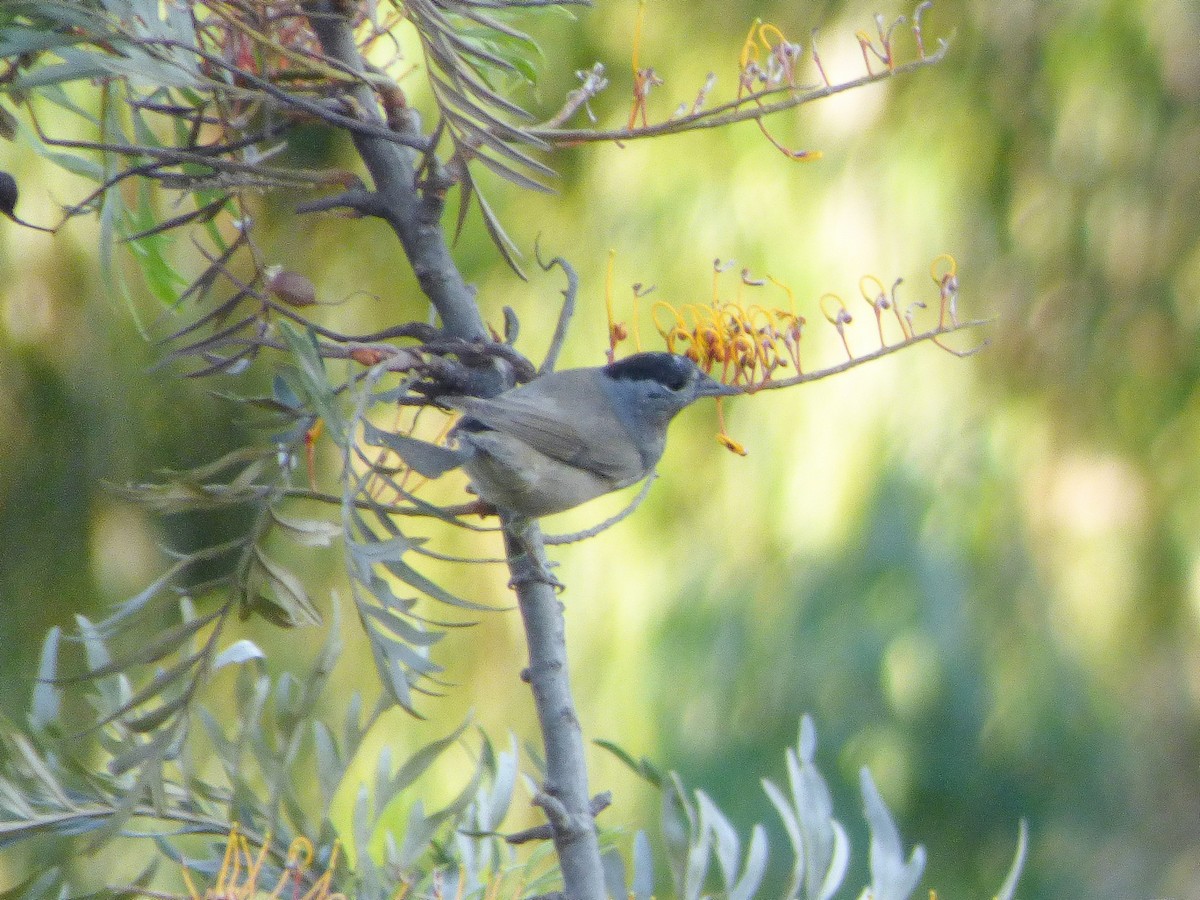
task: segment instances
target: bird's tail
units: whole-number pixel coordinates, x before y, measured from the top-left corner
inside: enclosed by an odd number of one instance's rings
[[[401,434],[392,433],[384,435],[384,440],[389,448],[396,452],[410,468],[426,478],[434,479],[459,466],[464,462],[469,454],[464,450],[437,445]]]

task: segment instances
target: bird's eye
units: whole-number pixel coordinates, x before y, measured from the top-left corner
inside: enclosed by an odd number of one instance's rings
[[[680,371],[676,370],[669,373],[669,377],[662,379],[662,383],[673,392],[678,392],[684,389],[688,384],[690,380],[686,371]]]

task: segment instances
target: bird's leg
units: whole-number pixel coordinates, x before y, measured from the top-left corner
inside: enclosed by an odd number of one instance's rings
[[[523,583],[536,582],[548,584],[557,591],[563,591],[564,585],[550,573],[550,569],[553,565],[546,556],[539,529],[535,528],[533,520],[523,517],[513,515],[504,517],[506,533],[512,538],[512,546],[520,551],[512,557],[512,568],[513,576],[508,585],[512,589]]]

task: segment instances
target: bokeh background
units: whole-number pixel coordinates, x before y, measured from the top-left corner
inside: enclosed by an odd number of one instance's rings
[[[652,759],[711,793],[743,829],[766,820],[780,861],[784,843],[758,779],[779,779],[802,712],[812,713],[820,736],[819,756],[857,850],[846,897],[864,882],[866,854],[856,788],[858,767],[870,765],[908,840],[929,848],[926,886],[944,897],[991,897],[1007,868],[1021,816],[1033,837],[1022,898],[1200,898],[1200,225],[1200,8],[1188,0],[941,1],[925,15],[926,40],[948,37],[952,50],[941,65],[802,108],[770,126],[785,144],[823,152],[819,162],[789,162],[750,123],[725,131],[562,152],[557,196],[543,198],[493,184],[489,194],[518,244],[566,256],[582,275],[581,312],[567,349],[568,364],[597,364],[604,350],[603,271],[613,249],[618,308],[638,281],[672,302],[708,299],[714,257],[787,281],[811,323],[804,350],[810,365],[842,358],[836,332],[820,325],[816,297],[837,291],[858,315],[849,339],[860,353],[875,346],[874,322],[857,292],[861,275],[905,279],[901,297],[936,299],[927,266],[941,252],[957,257],[963,313],[992,321],[954,346],[989,346],[965,361],[927,345],[800,389],[762,394],[730,404],[730,429],[750,450],[740,459],[717,446],[712,408],[691,409],[677,425],[657,485],[639,514],[597,539],[558,551],[585,731]],[[43,632],[135,593],[160,570],[162,546],[198,546],[238,523],[151,518],[105,486],[212,459],[247,436],[228,404],[199,386],[148,369],[162,352],[139,336],[130,308],[151,322],[154,302],[99,277],[95,225],[79,220],[54,239],[0,222],[0,708],[21,717]],[[826,70],[837,81],[863,73],[855,31],[910,8],[876,3],[648,2],[640,57],[666,80],[650,98],[650,116],[664,118],[716,71],[715,98],[731,93],[744,31],[757,16],[806,44],[815,25]],[[330,322],[362,328],[425,314],[394,242],[381,223],[291,216],[284,203],[263,208],[264,244],[275,259],[314,278],[324,297],[362,296],[322,312]],[[427,706],[428,723],[396,715],[374,742],[415,746],[449,730],[469,708],[496,739],[535,740],[528,698],[516,679],[522,652],[514,614],[501,614],[446,642],[441,658],[461,687]],[[613,84],[592,106],[606,125],[626,117],[634,2],[604,3],[538,27],[545,76],[523,99],[547,116],[594,60],[606,62]],[[456,252],[491,321],[514,306],[528,354],[540,355],[558,307],[558,276],[512,277],[473,217]],[[0,146],[0,163],[22,182],[21,215],[48,223],[80,187],[20,142]],[[594,782],[618,796],[606,820],[653,826],[656,798],[607,754],[594,752]],[[253,632],[282,666],[283,648],[316,647],[319,633]],[[353,635],[330,705],[364,679]],[[340,588],[337,555],[313,556],[307,566],[325,593]],[[600,503],[549,525],[568,532],[619,506]],[[483,598],[505,597],[502,572],[466,586]],[[295,148],[315,159],[348,160],[337,144]],[[641,339],[654,342],[643,310]]]

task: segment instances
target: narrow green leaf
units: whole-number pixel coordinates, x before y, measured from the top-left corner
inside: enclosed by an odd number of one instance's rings
[[[260,572],[272,589],[272,598],[284,611],[293,625],[319,625],[321,621],[320,613],[312,602],[303,584],[296,575],[272,559],[260,547],[254,547],[254,558]]]
[[[356,852],[359,856],[363,856],[367,853],[371,834],[371,804],[366,785],[362,783],[359,787],[352,813],[351,824],[353,839]]]
[[[423,802],[418,798],[410,808],[407,825],[402,842],[397,853],[397,860],[400,871],[407,871],[413,868],[424,853],[437,829],[439,823],[425,815]]]
[[[378,644],[380,651],[387,659],[389,664],[399,666],[406,671],[425,676],[435,674],[443,670],[441,666],[431,661],[423,648],[411,647],[383,632],[368,622],[368,634],[372,641]]]
[[[41,731],[49,724],[57,719],[61,708],[61,692],[55,685],[61,629],[56,626],[51,628],[44,640],[38,670],[37,680],[33,691],[30,716],[30,724],[34,731]]]
[[[185,676],[194,666],[204,658],[204,651],[198,651],[180,660],[170,667],[156,671],[154,677],[135,693],[123,697],[120,703],[114,706],[96,722],[94,727],[100,727],[123,716],[164,692],[166,688]],[[186,687],[182,692],[187,693]]]
[[[318,720],[313,722],[314,751],[318,782],[321,790],[322,802],[322,815],[326,815],[333,797],[340,785],[344,772],[344,766],[334,736],[326,724]]]
[[[171,653],[183,649],[190,637],[214,621],[221,615],[222,611],[220,609],[169,629],[157,638],[146,643],[141,648],[131,651],[126,657],[91,668],[85,678],[96,679],[127,671],[135,666],[146,665],[156,662]]]
[[[633,875],[630,887],[630,892],[634,900],[650,900],[653,894],[655,877],[654,872],[653,855],[648,838],[645,831],[640,829],[635,833],[633,852]]]
[[[632,771],[652,785],[661,789],[663,784],[663,774],[656,766],[645,757],[635,761],[632,755],[615,743],[602,739],[595,739],[593,743],[612,754]]]
[[[346,706],[344,722],[344,738],[346,758],[352,758],[357,751],[362,738],[365,732],[361,726],[362,702],[362,693],[356,689],[351,696]]]
[[[339,447],[345,447],[347,438],[345,422],[326,374],[315,333],[311,331],[303,332],[287,321],[282,321],[277,325],[297,363],[304,390],[316,413],[323,421],[332,438]]]
[[[481,811],[482,819],[479,824],[483,830],[490,831],[498,830],[510,808],[519,768],[518,763],[518,749],[515,736],[510,732],[509,736],[510,748],[498,755],[491,788],[488,794],[486,808]]]
[[[389,632],[397,639],[411,645],[428,647],[439,641],[445,636],[444,632],[424,630],[408,622],[396,614],[363,602],[359,607],[360,612]]]
[[[378,640],[370,640],[369,643],[376,668],[388,693],[398,705],[407,711],[416,713],[412,703],[411,689],[408,678],[408,673],[402,668],[394,664]]]
[[[184,694],[139,715],[122,719],[122,724],[135,733],[144,734],[157,730],[169,719],[187,707],[190,697]]]
[[[995,900],[1013,900],[1015,892],[1025,865],[1028,847],[1028,825],[1026,819],[1020,819],[1019,824],[1017,846],[1012,864],[1000,889],[996,895]]]
[[[624,898],[630,895],[627,886],[625,865],[620,853],[615,847],[610,847],[603,853],[601,861],[602,862],[605,884],[609,897]]]
[[[761,824],[757,824],[752,829],[751,838],[741,876],[730,892],[728,900],[751,900],[758,895],[758,891],[767,868],[768,858],[768,846],[765,830]]]
[[[412,754],[401,766],[393,777],[389,786],[389,791],[393,796],[405,790],[431,766],[445,751],[459,740],[471,721],[469,717],[450,734],[427,744]]]
[[[160,761],[166,748],[169,737],[168,732],[160,732],[148,741],[136,743],[129,749],[111,759],[108,765],[109,772],[115,776],[119,776],[131,770],[144,764]]]
[[[60,869],[56,866],[45,870],[38,868],[25,880],[0,893],[0,900],[40,900],[44,898],[61,896],[61,892],[54,889],[62,887],[62,874]]]
[[[304,546],[315,547],[328,547],[341,536],[342,530],[339,525],[325,520],[315,519],[302,519],[287,517],[273,507],[270,509],[272,519],[290,539]]]
[[[383,562],[383,567],[407,584],[436,600],[458,608],[476,611],[496,611],[495,607],[458,597],[435,583],[406,564],[399,560],[392,560]]]
[[[80,41],[80,35],[64,34],[48,29],[34,29],[11,24],[6,24],[0,31],[0,57],[13,57],[28,53],[36,53],[74,44]]]
[[[732,824],[711,798],[702,789],[695,792],[700,815],[700,828],[709,830],[715,839],[715,849],[724,887],[727,892],[731,890],[737,878],[741,852],[740,839]]]
[[[265,659],[266,655],[254,642],[248,639],[240,639],[229,646],[219,653],[214,660],[210,669],[214,672],[228,665],[238,665],[254,659]]]
[[[23,734],[12,734],[11,740],[21,754],[33,775],[60,806],[65,809],[75,809],[74,803],[69,798],[47,763],[38,752],[31,742]]]

